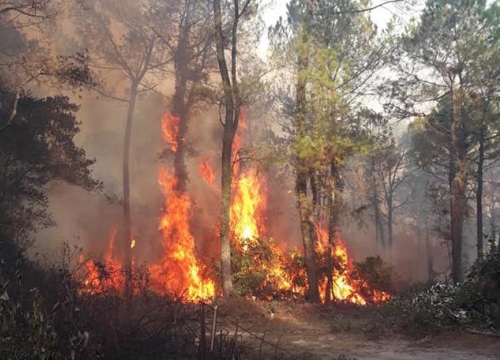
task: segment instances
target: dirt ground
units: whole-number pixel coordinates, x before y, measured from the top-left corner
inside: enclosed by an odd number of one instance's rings
[[[500,338],[463,332],[457,332],[416,340],[410,340],[396,334],[373,334],[370,328],[370,310],[353,308],[349,309],[301,304],[277,303],[267,303],[239,299],[220,306],[220,319],[218,326],[232,333],[237,331],[238,337],[248,348],[245,358],[252,359],[336,359],[341,360],[362,359],[417,360],[450,359],[475,359],[479,360],[500,359]]]

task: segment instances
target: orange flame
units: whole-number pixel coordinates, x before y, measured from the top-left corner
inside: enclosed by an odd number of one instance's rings
[[[373,289],[373,296],[369,298],[361,294],[360,289],[371,287],[362,280],[354,278],[354,267],[351,260],[348,255],[348,251],[344,242],[337,238],[331,250],[333,259],[337,262],[337,266],[334,266],[332,276],[333,285],[331,289],[334,301],[345,301],[360,305],[366,305],[367,302],[379,303],[388,300],[390,296],[388,293]],[[318,240],[317,245],[317,252],[325,254],[329,250],[328,239],[328,235],[319,223],[316,227],[316,232]],[[326,297],[327,280],[326,275],[320,282],[320,296],[324,302]]]
[[[214,187],[215,173],[212,167],[211,167],[209,159],[203,159],[200,161],[199,168],[199,173],[203,180],[212,188]]]
[[[249,256],[251,264],[249,268],[264,272],[261,288],[272,289],[290,294],[304,295],[307,287],[306,272],[301,260],[293,256],[301,256],[300,251],[286,252],[270,239],[266,238],[267,187],[265,177],[254,168],[243,171],[240,162],[236,161],[233,171],[234,176],[230,214],[231,235],[234,248],[238,252]],[[215,294],[215,284],[206,273],[205,269],[197,257],[195,240],[190,227],[191,213],[191,200],[187,194],[177,189],[178,180],[170,169],[160,166],[158,183],[164,197],[164,210],[158,226],[162,238],[163,252],[161,262],[148,267],[152,289],[161,294],[177,294],[187,301],[195,301],[214,298]],[[355,276],[355,268],[349,256],[346,245],[338,238],[330,248],[326,231],[318,224],[316,228],[317,236],[316,250],[319,255],[325,255],[329,250],[336,265],[332,270],[333,285],[330,293],[335,301],[345,301],[360,305],[371,302],[378,303],[390,299],[389,293],[373,289],[364,281]],[[81,294],[99,294],[109,289],[120,291],[124,290],[125,278],[120,260],[114,255],[117,232],[114,228],[110,235],[107,249],[102,262],[87,260],[81,255],[78,261],[84,273]],[[179,118],[168,113],[162,116],[162,128],[163,138],[173,152],[178,150],[178,142]],[[198,172],[203,179],[215,192],[215,175],[209,159],[200,159]],[[235,160],[242,144],[246,121],[242,110],[238,131],[233,142],[233,160]],[[327,276],[323,274],[319,281],[320,293],[324,302],[326,297]],[[132,239],[130,247],[135,255],[136,240]],[[262,256],[262,244],[267,246],[267,253]]]
[[[152,287],[160,293],[175,293],[182,294],[184,299],[190,301],[211,298],[215,297],[215,285],[213,281],[202,276],[202,269],[194,253],[195,241],[190,229],[191,201],[187,195],[176,191],[178,179],[165,168],[161,166],[158,182],[165,199],[165,210],[158,226],[163,238],[164,256],[161,264],[150,267]],[[165,141],[169,143],[172,150],[177,150],[176,133],[178,126],[178,118],[170,114],[165,114],[162,119],[162,128]]]
[[[162,117],[161,121],[162,131],[164,141],[168,143],[172,151],[177,151],[178,146],[177,139],[179,128],[179,117],[176,116],[170,113],[165,113]]]
[[[100,294],[109,290],[113,290],[121,292],[123,290],[125,281],[121,263],[114,256],[114,247],[116,242],[117,232],[117,228],[113,228],[109,237],[108,246],[104,257],[104,261],[95,261],[90,259],[86,259],[84,255],[80,253],[78,260],[78,264],[83,268],[78,275],[82,280],[82,287],[80,290],[80,294],[89,294],[93,295]]]
[[[230,210],[230,224],[235,237],[240,241],[249,241],[259,237],[259,227],[262,227],[262,220],[265,213],[266,205],[265,196],[262,195],[263,189],[262,180],[257,174],[255,170],[252,169],[245,174],[241,174],[239,178],[236,182],[236,188],[234,192],[232,203]]]

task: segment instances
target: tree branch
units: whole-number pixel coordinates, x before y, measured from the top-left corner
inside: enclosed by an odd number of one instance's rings
[[[13,120],[17,114],[17,109],[20,96],[21,88],[22,87],[18,87],[16,92],[15,95],[11,112],[7,122],[6,123],[6,124],[1,127],[0,128],[0,132],[11,126]]]

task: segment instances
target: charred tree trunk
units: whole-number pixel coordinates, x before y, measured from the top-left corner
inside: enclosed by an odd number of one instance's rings
[[[312,216],[312,211],[307,192],[307,183],[308,175],[307,166],[302,159],[297,156],[296,161],[296,192],[300,221],[304,250],[306,269],[309,287],[308,292],[309,301],[315,303],[319,303],[320,299],[318,286],[317,265],[314,238],[312,234],[315,228]],[[309,64],[308,48],[298,50],[298,62],[296,92],[295,136],[296,141],[306,135],[306,88],[307,80],[306,74]],[[302,28],[302,36],[303,44],[307,44],[307,19],[303,30]]]
[[[124,247],[125,257],[125,292],[126,296],[130,296],[132,291],[132,251],[131,247],[132,235],[132,230],[130,204],[130,176],[129,172],[130,156],[130,148],[132,129],[133,120],[137,94],[138,82],[132,82],[131,91],[128,106],[124,141],[123,156],[123,241],[122,246]]]
[[[482,258],[484,250],[483,239],[484,238],[483,231],[483,183],[485,152],[485,144],[486,130],[483,124],[480,129],[479,136],[479,155],[477,173],[477,183],[476,206],[476,216],[477,255],[478,258]]]
[[[188,178],[185,161],[186,146],[187,148],[186,138],[188,127],[188,104],[186,100],[186,96],[189,71],[189,44],[190,16],[191,10],[189,6],[189,1],[186,4],[187,7],[184,18],[179,25],[179,38],[174,58],[175,78],[175,89],[173,97],[172,115],[178,119],[177,146],[174,156],[174,169],[175,175],[178,180],[176,190],[181,193],[184,193],[186,189]]]
[[[462,258],[463,226],[465,215],[466,183],[466,152],[464,134],[464,126],[461,114],[460,96],[457,92],[455,81],[455,74],[450,75],[451,87],[451,102],[452,106],[451,113],[450,129],[451,147],[450,172],[450,204],[451,226],[452,264],[452,278],[454,282],[460,282],[462,279]]]

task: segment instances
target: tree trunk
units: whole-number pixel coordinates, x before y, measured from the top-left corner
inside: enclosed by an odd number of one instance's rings
[[[174,169],[175,175],[178,180],[176,190],[181,193],[184,193],[186,189],[188,178],[185,162],[186,144],[186,138],[188,127],[188,105],[186,101],[187,84],[189,73],[189,44],[190,16],[190,12],[189,3],[186,3],[187,8],[185,18],[179,23],[179,38],[174,59],[175,77],[175,89],[173,97],[172,115],[178,119],[177,145],[177,149],[174,155]]]
[[[428,280],[430,281],[434,279],[433,258],[433,256],[431,242],[429,231],[428,223],[426,221],[425,228],[426,248],[427,256],[427,260]]]
[[[309,301],[315,303],[319,303],[320,299],[318,287],[317,268],[316,256],[314,240],[312,233],[314,230],[314,223],[312,217],[312,209],[308,199],[307,188],[307,181],[308,177],[307,164],[297,156],[296,159],[296,192],[300,221],[304,250],[306,269],[309,287],[308,292]],[[298,140],[305,136],[306,128],[306,83],[307,85],[306,73],[309,63],[307,45],[307,37],[306,30],[302,29],[303,34],[302,37],[304,49],[299,49],[298,54],[298,65],[297,74],[296,97],[295,139]]]
[[[314,230],[314,223],[312,217],[312,210],[308,199],[307,198],[307,174],[297,174],[296,185],[296,189],[302,237],[303,239],[304,252],[307,276],[309,285],[308,294],[309,301],[315,303],[319,303],[320,299],[318,287],[317,268],[316,253],[312,233]]]
[[[327,281],[325,303],[333,301],[333,257],[332,253],[339,238],[340,228],[340,214],[342,203],[341,195],[343,186],[342,185],[340,175],[340,170],[335,161],[332,161],[331,168],[332,185],[329,192],[329,214],[328,237],[327,266]]]
[[[229,297],[232,292],[231,254],[230,251],[230,213],[231,195],[232,173],[232,149],[233,137],[230,132],[228,126],[226,125],[224,133],[222,152],[222,179],[221,202],[221,223],[220,228],[221,250],[221,271],[223,286],[223,292],[225,297]]]
[[[464,142],[463,125],[463,120],[460,111],[460,100],[455,87],[455,76],[451,75],[451,96],[452,106],[450,126],[451,148],[450,175],[450,201],[452,260],[452,278],[454,282],[460,282],[462,279],[462,254],[463,232],[463,226],[465,215],[466,181],[466,168],[465,159],[466,151]]]
[[[387,238],[388,248],[389,258],[391,262],[392,260],[393,248],[393,211],[394,213],[392,194],[392,190],[388,190],[390,191],[390,193],[387,199]]]
[[[234,0],[234,15],[231,36],[231,79],[225,57],[225,46],[222,27],[221,0],[214,0],[214,19],[217,53],[217,57],[223,86],[224,96],[225,114],[223,142],[222,150],[221,209],[220,242],[221,240],[221,274],[224,298],[230,297],[233,291],[231,270],[230,235],[230,214],[232,171],[232,144],[238,127],[241,103],[236,75],[237,37],[238,22],[240,14],[239,11],[238,1]]]
[[[483,183],[484,163],[485,151],[485,128],[483,124],[480,129],[479,140],[479,155],[477,173],[477,187],[476,202],[476,206],[477,246],[477,257],[482,259],[484,250],[483,249]]]
[[[130,99],[129,99],[125,133],[123,153],[123,237],[122,246],[124,247],[125,259],[125,293],[127,297],[131,295],[132,291],[132,252],[131,248],[132,234],[132,229],[130,207],[130,181],[129,168],[131,135],[134,112],[137,95],[137,83],[133,81],[131,88]]]
[[[385,249],[385,236],[384,227],[382,221],[382,215],[380,209],[380,203],[378,191],[378,186],[376,178],[375,163],[375,159],[373,155],[371,158],[371,167],[370,174],[372,178],[372,204],[374,208],[375,225],[376,237],[376,243],[378,251],[380,248]]]

